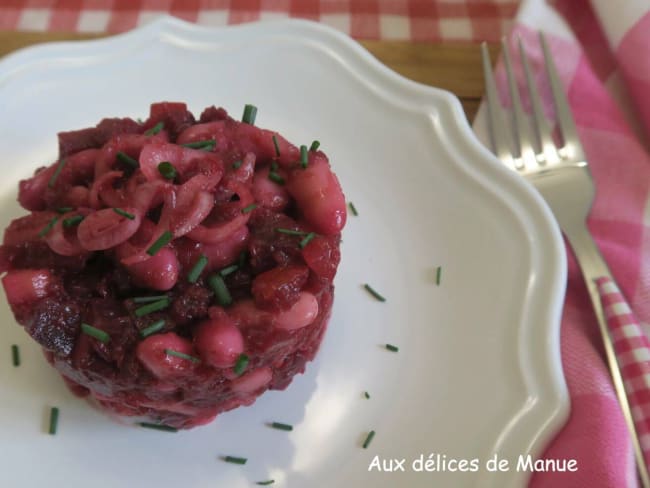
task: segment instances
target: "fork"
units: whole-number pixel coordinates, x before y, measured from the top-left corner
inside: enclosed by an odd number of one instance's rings
[[[532,124],[530,124],[522,106],[521,98],[513,72],[510,53],[506,41],[501,42],[512,107],[514,152],[510,147],[509,136],[503,109],[500,104],[486,43],[481,46],[485,80],[489,130],[494,153],[505,165],[525,177],[541,194],[552,211],[575,256],[586,283],[597,320],[614,386],[632,439],[639,477],[643,488],[650,488],[650,480],[639,437],[608,327],[614,328],[615,319],[603,303],[608,292],[620,292],[585,223],[596,192],[583,148],[579,139],[573,117],[544,35],[540,32],[540,39],[560,133],[563,144],[555,144],[550,125],[544,115],[540,98],[522,42],[518,39],[519,51],[524,70],[532,111]],[[616,295],[624,302],[622,295]]]

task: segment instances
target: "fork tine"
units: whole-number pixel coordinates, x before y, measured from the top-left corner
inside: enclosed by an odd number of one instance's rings
[[[537,140],[540,156],[543,155],[543,158],[538,158],[538,163],[543,164],[549,163],[552,164],[559,162],[560,159],[554,143],[552,139],[550,126],[546,120],[541,103],[539,93],[535,82],[533,78],[528,58],[522,43],[521,37],[518,37],[518,46],[525,73],[529,95],[532,105],[534,119],[535,123]]]
[[[511,97],[518,147],[520,161],[515,161],[515,166],[519,169],[523,169],[527,167],[533,168],[537,166],[535,155],[524,111],[523,110],[519,92],[512,68],[510,53],[505,37],[502,41],[502,50],[504,57],[506,71]]]
[[[563,143],[560,153],[561,157],[573,157],[580,158],[584,161],[585,157],[583,148],[579,140],[573,116],[565,94],[563,86],[558,74],[544,35],[541,31],[540,34],[540,42],[542,46],[544,55],[547,72],[549,79],[558,122],[560,127]]]
[[[488,125],[493,152],[498,158],[514,169],[514,163],[509,146],[503,110],[500,103],[492,70],[491,60],[486,42],[482,42],[481,48],[486,94],[488,113]]]

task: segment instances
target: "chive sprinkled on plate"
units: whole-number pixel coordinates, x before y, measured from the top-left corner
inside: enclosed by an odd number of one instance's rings
[[[246,464],[247,460],[247,458],[240,457],[234,456],[225,456],[222,458],[225,462],[242,465]]]
[[[300,159],[301,165],[303,169],[306,169],[308,165],[308,149],[306,145],[301,145],[300,148]]]
[[[222,277],[229,276],[227,275],[231,274],[239,269],[239,264],[234,264],[220,270],[219,273]]]
[[[144,135],[149,136],[158,134],[164,127],[164,123],[161,121],[146,131],[145,130]]]
[[[381,302],[385,302],[386,301],[385,297],[384,297],[370,286],[368,283],[364,284],[364,287],[368,292],[371,295],[376,299]]]
[[[125,153],[121,151],[119,151],[116,155],[117,160],[133,168],[138,168],[139,166],[139,162]]]
[[[273,428],[279,430],[287,431],[291,431],[293,430],[293,426],[292,425],[278,422],[273,422],[269,425]]]
[[[113,208],[113,211],[117,214],[126,218],[130,220],[134,220],[135,219],[135,215],[131,214],[132,213],[127,212],[120,208]]]
[[[436,285],[440,286],[441,280],[442,266],[438,266],[436,270]]]
[[[208,282],[215,294],[216,299],[218,304],[222,306],[227,306],[232,304],[232,297],[222,276],[218,274],[213,274],[208,278]]]
[[[258,205],[254,203],[252,204],[251,204],[242,209],[240,213],[245,214],[249,213],[256,208],[257,208]]]
[[[197,141],[181,144],[182,146],[193,149],[208,150],[212,150],[216,145],[216,140],[212,139],[206,140]]]
[[[199,363],[200,359],[194,356],[170,349],[165,349],[164,351],[166,355],[171,356],[177,357],[183,359],[188,360],[194,363]]]
[[[208,259],[205,254],[201,254],[189,272],[187,276],[188,282],[192,283],[196,283],[200,275],[208,263]]]
[[[176,168],[168,161],[164,161],[159,163],[157,167],[159,172],[164,178],[168,180],[172,180],[176,178],[177,174]]]
[[[301,248],[305,248],[311,241],[316,235],[314,232],[310,232],[300,241],[299,246]]]
[[[358,216],[358,212],[355,206],[352,202],[349,202],[348,205],[352,214],[355,216]]]
[[[149,314],[156,311],[162,310],[170,305],[170,301],[166,296],[166,298],[153,302],[147,304],[143,306],[136,309],[134,313],[137,317],[141,317]]]
[[[317,151],[320,146],[320,142],[318,140],[314,140],[311,145],[309,149],[309,151],[313,152]]]
[[[139,425],[141,427],[168,432],[172,432],[175,433],[179,430],[173,427],[162,424],[158,424],[145,422],[140,422],[136,425]]]
[[[141,338],[145,338],[163,329],[165,325],[165,319],[161,319],[148,326],[140,331]]]
[[[272,137],[273,142],[275,150],[275,153],[277,157],[280,157],[280,149],[278,140],[276,135],[274,134]]]
[[[308,233],[304,231],[299,231],[290,229],[282,228],[275,228],[276,232],[288,235],[297,236],[304,236],[308,235]]]
[[[243,162],[241,160],[237,160],[232,164],[232,168],[235,169],[239,169],[241,166]]]
[[[146,252],[151,256],[153,256],[163,247],[171,241],[173,236],[171,232],[167,230],[156,240]]]
[[[169,299],[167,295],[159,295],[155,296],[149,296],[135,297],[132,299],[134,303],[148,303],[157,301],[165,299]]]
[[[283,185],[285,184],[285,180],[281,175],[276,172],[272,171],[270,171],[268,175],[269,180],[270,180],[279,185]]]
[[[275,480],[273,479],[269,479],[271,480],[260,481],[256,482],[256,485],[263,486],[267,486],[271,485],[275,483]]]
[[[373,439],[375,435],[375,431],[373,430],[371,430],[368,434],[362,446],[365,449],[367,449]]]
[[[240,354],[237,360],[233,369],[234,373],[238,376],[242,375],[246,369],[249,363],[249,357],[245,354]]]
[[[366,399],[370,399],[370,396],[368,392],[366,391],[364,391],[364,396]]]
[[[20,351],[18,345],[14,344],[11,346],[12,352],[12,362],[14,367],[16,367],[20,366]]]
[[[399,350],[400,349],[396,346],[391,344],[385,344],[385,348],[390,351],[393,352],[398,352]]]
[[[69,228],[77,225],[82,221],[83,221],[85,217],[81,215],[77,215],[72,217],[64,219],[62,222],[62,224],[64,228]]]
[[[49,233],[51,229],[52,229],[59,219],[59,217],[56,217],[51,220],[48,223],[38,234],[39,237],[43,237]]]
[[[59,412],[59,408],[57,407],[51,407],[50,411],[49,422],[49,426],[48,433],[51,435],[55,435],[57,431],[58,426]]]
[[[87,335],[92,337],[105,344],[110,341],[110,335],[104,331],[90,325],[86,323],[82,323],[81,328],[82,332]]]
[[[257,111],[257,107],[251,104],[246,104],[244,108],[242,119],[242,122],[252,125],[254,125],[256,117]]]
[[[72,207],[58,207],[60,208],[56,208],[56,212],[60,214],[64,214],[70,212],[75,209]]]
[[[65,158],[60,160],[54,172],[48,182],[48,186],[49,188],[53,188],[62,170],[66,163],[66,159]]]

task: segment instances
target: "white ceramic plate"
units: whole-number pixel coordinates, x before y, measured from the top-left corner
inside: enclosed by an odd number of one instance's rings
[[[238,117],[245,103],[258,105],[257,125],[275,129],[299,144],[319,139],[359,216],[350,216],[345,232],[333,317],[318,358],[285,392],[268,392],[252,406],[224,414],[208,427],[172,434],[118,425],[70,395],[1,300],[0,424],[0,485],[16,487],[250,487],[253,482],[273,478],[277,487],[511,487],[524,485],[529,474],[513,469],[519,454],[538,455],[566,418],[568,403],[559,357],[559,318],[564,288],[565,262],[560,236],[545,205],[528,185],[503,169],[473,137],[457,100],[449,93],[410,82],[387,69],[348,37],[320,25],[295,20],[210,30],[167,18],[125,35],[99,41],[45,45],[24,50],[0,61],[1,226],[23,213],[15,202],[18,181],[57,156],[56,132],[93,125],[104,116],[146,117],[150,102],[165,100],[186,101],[195,112],[210,104],[222,105]],[[481,462],[477,472],[413,472],[411,461],[432,454]],[[385,473],[367,470],[374,457],[406,459],[405,472]],[[52,404],[61,407],[58,435],[46,435],[47,412]],[[490,474],[483,464],[495,454],[510,461],[511,470]],[[375,302],[361,287],[367,281],[388,298],[386,303]],[[14,342],[22,347],[23,365],[12,368],[9,349]],[[277,420],[295,425],[292,434],[270,429],[264,423]],[[218,459],[224,454],[248,457],[246,466],[230,465]],[[360,448],[369,429],[377,432],[368,450]],[[385,342],[400,346],[397,354],[382,348]],[[435,285],[436,266],[443,266],[440,286]]]

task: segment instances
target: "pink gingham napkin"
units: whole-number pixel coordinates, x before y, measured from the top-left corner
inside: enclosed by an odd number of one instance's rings
[[[509,42],[513,53],[517,53],[515,37],[520,36],[531,58],[543,96],[547,113],[552,118],[553,112],[537,31],[544,30],[565,86],[597,189],[597,195],[589,220],[589,227],[619,286],[605,279],[597,282],[635,420],[646,462],[650,466],[650,292],[650,116],[650,2],[646,0],[523,0]],[[578,472],[535,473],[531,479],[530,487],[574,487],[638,487],[631,441],[609,375],[597,326],[583,278],[569,251],[568,287],[561,328],[562,361],[571,399],[570,419],[548,447],[543,456],[550,459],[577,459]],[[497,80],[504,102],[508,99],[504,70],[498,66]],[[484,139],[483,110],[474,124],[478,135]],[[525,86],[521,66],[516,55],[520,87]]]

